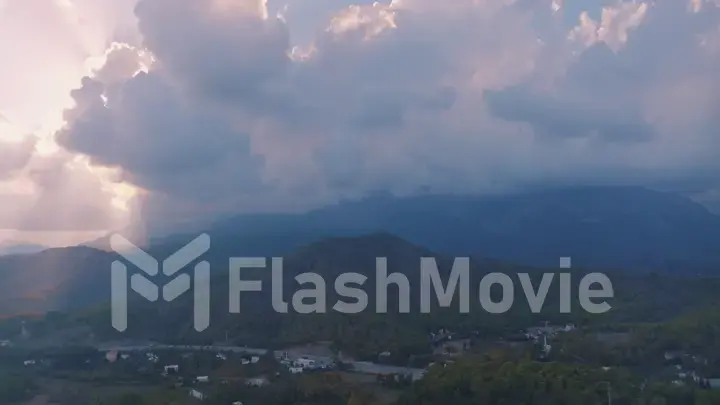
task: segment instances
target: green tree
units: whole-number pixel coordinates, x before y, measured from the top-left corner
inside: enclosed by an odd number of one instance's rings
[[[22,401],[27,398],[34,387],[33,383],[29,378],[15,375],[0,375],[0,403],[9,403]]]
[[[122,395],[115,401],[115,405],[144,405],[145,401],[143,397],[136,393],[127,393]]]

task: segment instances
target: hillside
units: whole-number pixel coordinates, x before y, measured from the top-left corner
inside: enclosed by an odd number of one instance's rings
[[[285,278],[309,270],[317,271],[330,280],[343,271],[374,272],[376,256],[388,256],[389,270],[398,269],[417,281],[420,256],[439,256],[440,271],[450,271],[453,256],[473,256],[473,277],[498,268],[511,273],[526,269],[522,266],[556,269],[560,256],[573,256],[573,272],[600,269],[614,271],[617,290],[630,300],[634,299],[630,318],[639,310],[652,318],[661,317],[674,308],[683,308],[698,288],[705,292],[702,278],[683,280],[676,277],[695,276],[699,273],[716,276],[720,257],[716,248],[720,243],[720,219],[698,204],[679,196],[634,188],[582,188],[488,198],[453,196],[423,196],[403,198],[378,197],[356,202],[347,202],[305,214],[257,215],[229,219],[211,229],[212,247],[204,259],[211,261],[214,291],[227,291],[228,257],[285,257]],[[115,254],[88,247],[63,248],[51,249],[35,254],[0,257],[0,316],[41,313],[51,310],[73,311],[109,301],[109,268]],[[157,258],[167,257],[197,235],[177,235],[154,243],[148,250]],[[191,327],[181,307],[190,303],[179,300],[168,305],[168,319],[181,323],[183,328],[167,327],[166,332],[189,331]],[[270,303],[255,306],[255,301],[269,295],[250,293],[244,295],[249,311],[256,310],[258,323],[272,325],[264,315]],[[224,319],[228,307],[226,294],[220,294],[225,301],[215,304],[220,318]],[[245,272],[251,278],[256,276],[269,282],[270,269]],[[668,305],[654,306],[651,300],[661,294]],[[654,271],[665,276],[655,277],[636,270]],[[676,289],[681,283],[692,284],[687,290]],[[634,270],[635,276],[623,270]],[[153,330],[152,320],[146,326]]]
[[[85,247],[50,249],[30,255],[13,255],[0,257],[0,277],[3,281],[0,285],[0,316],[6,316],[20,313],[25,314],[43,313],[52,310],[69,310],[78,309],[108,299],[110,290],[109,285],[109,270],[113,255],[108,253]]]
[[[293,276],[310,271],[321,275],[327,284],[327,313],[304,315],[294,313],[292,305],[288,314],[276,313],[272,305],[269,263],[266,269],[243,270],[242,280],[262,280],[264,291],[241,293],[241,314],[229,314],[229,278],[223,268],[216,266],[222,259],[213,254],[209,259],[217,271],[212,280],[211,327],[202,333],[195,332],[192,325],[193,299],[191,294],[186,294],[169,303],[149,303],[138,297],[130,304],[129,327],[125,333],[115,333],[110,326],[109,307],[102,305],[90,311],[77,312],[73,317],[75,324],[89,325],[99,338],[111,340],[134,339],[180,342],[208,343],[230,338],[232,343],[254,347],[275,347],[317,341],[333,341],[347,352],[363,358],[391,348],[398,353],[409,353],[426,346],[427,332],[444,327],[467,331],[481,331],[490,335],[509,333],[529,325],[549,321],[555,323],[573,322],[582,325],[594,325],[657,322],[718,302],[716,292],[720,285],[720,280],[609,272],[616,293],[611,302],[613,310],[606,315],[588,316],[582,312],[574,297],[572,314],[560,314],[558,310],[559,295],[557,277],[551,286],[542,313],[531,314],[515,273],[530,273],[536,288],[542,273],[555,271],[477,260],[471,262],[470,315],[459,313],[456,300],[451,308],[439,308],[433,297],[433,309],[430,314],[421,314],[419,310],[420,278],[420,257],[436,257],[441,278],[445,284],[454,260],[388,234],[379,233],[364,236],[327,239],[303,246],[285,256],[283,292],[286,302],[292,302],[293,292],[312,287],[296,283]],[[480,307],[477,292],[480,278],[491,271],[503,271],[515,281],[516,304],[510,312],[500,315],[489,314]],[[398,290],[395,286],[388,288],[388,314],[375,314],[375,258],[379,256],[388,258],[388,273],[398,272],[406,275],[410,282],[411,314],[398,314]],[[339,298],[333,287],[334,279],[343,272],[356,272],[367,276],[369,280],[361,287],[369,296],[369,305],[364,312],[354,315],[341,314],[331,309]],[[576,268],[573,272],[573,292],[586,271]]]

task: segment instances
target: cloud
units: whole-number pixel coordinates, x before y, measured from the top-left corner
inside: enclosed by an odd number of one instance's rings
[[[596,43],[604,43],[611,49],[616,51],[622,48],[627,42],[629,32],[633,29],[638,27],[643,21],[648,10],[648,3],[639,2],[616,3],[615,5],[602,7],[600,21],[594,21],[587,11],[583,11],[579,17],[579,24],[570,32],[570,38],[582,42],[590,47]]]
[[[31,138],[28,138],[20,142],[6,142],[0,141],[0,180],[2,180],[12,176],[24,168],[32,156],[35,150],[35,140]]]
[[[573,27],[563,19],[564,3],[548,1],[457,0],[449,3],[426,0],[407,0],[350,6],[334,12],[307,47],[295,49],[294,26],[293,1],[280,20],[268,11],[264,2],[245,0],[140,0],[135,10],[144,46],[155,62],[137,74],[138,49],[110,58],[101,72],[87,78],[72,94],[76,106],[66,112],[67,126],[56,135],[61,146],[89,157],[94,164],[121,169],[123,179],[145,190],[144,216],[162,216],[162,210],[184,217],[236,210],[294,209],[379,190],[408,193],[421,189],[477,193],[566,184],[628,184],[682,188],[683,183],[710,190],[718,187],[719,111],[720,23],[717,3],[614,1],[603,2],[600,12],[580,14]]]
[[[276,19],[268,19],[264,2],[257,0],[221,0],[205,1],[183,0],[144,0],[139,2],[136,8],[140,31],[143,36],[145,46],[152,51],[167,73],[178,79],[192,91],[220,99],[259,99],[256,103],[268,102],[275,81],[285,75],[290,61],[286,53],[289,45],[289,36],[284,24]]]
[[[549,86],[545,77],[536,77],[498,92],[488,94],[487,103],[498,118],[529,124],[538,135],[567,136],[581,136],[596,141],[597,153],[611,166],[597,169],[599,176],[606,175],[609,181],[618,181],[624,170],[611,175],[613,169],[641,169],[640,178],[633,181],[648,184],[694,182],[698,179],[717,184],[717,161],[720,121],[714,113],[720,105],[717,95],[720,81],[715,73],[720,65],[720,52],[708,45],[718,38],[720,20],[716,6],[706,3],[707,9],[696,13],[679,1],[650,5],[634,2],[606,8],[600,22],[589,21],[584,15],[578,27],[571,32],[570,39],[582,45],[578,56],[572,59],[560,76],[554,76]],[[608,143],[632,140],[632,145],[623,146],[621,151],[601,156]],[[577,35],[590,27],[593,35]],[[621,160],[610,160],[624,156]]]
[[[47,120],[55,118],[67,104],[69,91],[86,72],[85,63],[87,59],[101,54],[118,31],[133,24],[126,15],[132,16],[132,0],[5,0],[4,6],[0,11],[0,53],[2,57],[2,74],[0,78],[0,109],[21,126],[42,127]],[[117,13],[110,13],[117,6]],[[119,9],[126,9],[124,13]]]
[[[262,166],[262,158],[251,153],[249,136],[235,127],[230,117],[197,100],[172,80],[173,74],[162,69],[143,71],[142,66],[147,61],[144,54],[128,46],[116,46],[108,55],[106,64],[91,77],[83,78],[83,85],[71,93],[76,105],[65,112],[66,126],[55,134],[58,144],[73,152],[90,157],[92,165],[119,169],[117,180],[130,183],[141,189],[151,191],[153,200],[176,200],[178,205],[202,205],[200,202],[229,200],[241,187],[245,192],[263,188],[258,167]]]
[[[69,92],[86,72],[87,60],[102,53],[115,33],[131,21],[121,19],[132,15],[132,0],[4,0],[0,7],[0,52],[2,56],[0,106],[2,113],[0,120],[0,238],[29,240],[30,235],[40,241],[63,244],[63,240],[80,241],[76,236],[90,230],[92,234],[122,227],[128,213],[116,208],[117,203],[107,181],[99,176],[96,169],[89,168],[79,156],[57,149],[48,138],[62,121],[62,110],[71,100]],[[119,13],[110,13],[111,5],[126,8],[124,17]],[[63,234],[61,239],[50,235]]]
[[[27,163],[21,172],[12,177],[7,177],[0,181],[0,229],[10,229],[19,231],[48,232],[71,232],[104,231],[121,228],[126,221],[129,213],[113,209],[112,201],[113,195],[94,173],[86,165],[67,154],[60,154],[50,157],[33,156]]]

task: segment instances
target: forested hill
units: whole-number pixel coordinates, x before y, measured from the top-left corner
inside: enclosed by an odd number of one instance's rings
[[[209,342],[230,337],[236,344],[265,347],[317,341],[335,341],[346,351],[361,356],[376,356],[379,351],[394,349],[393,353],[408,353],[427,348],[427,332],[445,327],[497,336],[515,332],[530,325],[549,321],[555,323],[572,322],[582,326],[600,327],[606,325],[659,322],[717,303],[720,279],[678,278],[655,274],[630,274],[619,272],[607,272],[615,291],[615,297],[609,300],[613,310],[603,315],[587,315],[577,302],[577,285],[589,269],[571,269],[573,304],[571,314],[560,314],[559,309],[559,283],[556,275],[551,285],[542,311],[538,314],[531,313],[517,273],[529,273],[536,290],[544,273],[565,272],[569,270],[534,268],[483,260],[470,260],[470,314],[459,313],[457,292],[451,308],[441,308],[433,297],[431,314],[420,314],[420,263],[422,257],[435,257],[444,287],[455,262],[452,257],[440,255],[391,235],[382,233],[350,238],[337,238],[306,245],[285,256],[283,267],[283,294],[286,302],[292,302],[292,293],[312,286],[299,285],[293,277],[304,272],[316,272],[327,282],[326,314],[294,314],[292,304],[288,314],[276,314],[271,301],[271,272],[269,259],[268,268],[243,270],[243,280],[262,280],[263,292],[245,292],[241,294],[241,314],[229,314],[229,279],[227,271],[220,271],[212,278],[211,327],[200,334],[192,330],[193,295],[186,294],[169,303],[160,302],[150,303],[131,293],[129,329],[121,334],[111,329],[109,307],[103,304],[89,310],[75,311],[65,319],[66,324],[88,325],[100,339],[134,338],[173,342]],[[516,303],[510,312],[499,315],[490,314],[481,307],[478,296],[479,281],[485,274],[498,271],[509,275],[514,282]],[[411,314],[398,314],[399,290],[392,285],[388,290],[388,314],[375,314],[375,268],[377,256],[387,257],[388,273],[398,272],[407,276],[410,284]],[[340,298],[333,287],[336,277],[345,272],[356,272],[369,277],[361,290],[367,291],[369,304],[365,312],[354,315],[340,314],[331,309]]]

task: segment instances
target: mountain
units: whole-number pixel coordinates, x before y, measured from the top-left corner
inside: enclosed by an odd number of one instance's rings
[[[377,197],[342,203],[303,214],[282,214],[244,215],[224,220],[207,230],[221,248],[265,256],[281,254],[314,240],[379,232],[387,232],[435,251],[451,255],[470,255],[544,267],[557,266],[559,257],[571,257],[577,266],[665,272],[679,274],[714,273],[720,266],[720,218],[701,205],[679,195],[631,187],[584,187],[489,197],[445,195],[432,195],[401,198]],[[164,239],[167,246],[176,246],[191,236]]]
[[[419,251],[434,252],[447,256],[470,256],[483,259],[475,262],[496,266],[506,263],[557,269],[559,257],[572,256],[574,268],[627,269],[687,276],[701,273],[716,275],[720,264],[720,218],[693,201],[677,195],[630,187],[597,187],[554,190],[494,197],[431,195],[402,198],[376,197],[354,202],[346,202],[303,214],[284,214],[244,215],[223,221],[207,231],[212,237],[211,250],[207,255],[214,273],[227,274],[228,258],[283,256],[290,262],[307,261],[308,256],[321,263],[339,254],[351,257],[364,257],[370,264],[387,246],[405,246],[402,240],[419,249],[406,257],[419,256]],[[108,268],[117,255],[103,250],[84,246],[64,249],[49,249],[36,254],[0,257],[0,315],[22,312],[42,312],[52,309],[73,309],[105,300],[109,297]],[[153,243],[148,249],[154,257],[165,258],[198,235],[178,235]],[[369,246],[358,235],[376,234]],[[105,237],[95,245],[107,246]],[[340,264],[355,265],[359,260]],[[342,244],[342,249],[331,247]]]
[[[47,249],[37,254],[25,255],[0,256],[0,317],[15,314],[39,314],[52,310],[71,310],[94,304],[109,299],[109,269],[113,255],[108,253],[85,247]]]
[[[110,244],[110,235],[106,235],[99,238],[86,242],[81,245],[82,246],[108,252],[112,251]]]
[[[149,303],[141,298],[130,303],[128,330],[120,334],[110,328],[110,315],[107,306],[84,316],[86,324],[92,325],[96,336],[109,340],[128,339],[205,343],[230,337],[238,344],[253,347],[282,346],[317,341],[343,341],[345,350],[355,355],[369,356],[401,346],[427,347],[427,331],[436,330],[448,324],[502,331],[509,324],[523,325],[529,316],[522,306],[517,316],[488,318],[482,315],[470,317],[457,312],[458,298],[454,300],[454,309],[440,309],[435,301],[431,302],[433,316],[420,314],[421,257],[435,257],[441,280],[445,284],[454,262],[453,258],[439,254],[386,233],[376,233],[367,235],[326,239],[304,245],[284,255],[282,280],[283,300],[288,303],[288,313],[277,313],[273,305],[272,273],[269,268],[242,269],[242,280],[262,282],[262,292],[240,292],[240,314],[229,313],[230,276],[217,262],[223,260],[213,254],[206,258],[216,270],[211,280],[211,322],[208,330],[198,333],[193,330],[193,294],[185,294],[170,302]],[[340,313],[332,309],[338,300],[353,302],[348,298],[340,296],[334,284],[337,277],[348,272],[360,273],[368,278],[360,288],[369,296],[366,310],[354,315]],[[312,286],[298,283],[294,277],[307,271],[319,275],[325,282],[326,313],[297,314],[293,294]],[[387,257],[387,272],[404,274],[409,282],[409,296],[401,295],[398,287],[390,286],[387,290],[388,314],[376,314],[376,257]],[[517,272],[525,268],[480,261],[473,261],[470,266],[471,307],[478,309],[477,288],[481,276],[491,271]],[[399,314],[400,302],[407,298],[411,309],[411,314]],[[541,319],[554,319],[555,315],[543,314]],[[539,275],[537,268],[528,270]],[[307,304],[313,300],[302,300]]]
[[[388,351],[396,355],[398,364],[405,364],[410,356],[427,350],[427,333],[445,327],[465,334],[474,331],[493,336],[514,332],[526,326],[547,321],[554,323],[574,322],[579,325],[600,325],[659,321],[705,306],[718,303],[717,291],[720,286],[720,278],[708,279],[606,271],[613,284],[615,295],[610,301],[614,309],[606,315],[588,315],[581,310],[576,297],[577,285],[588,270],[572,269],[572,313],[559,313],[559,283],[556,276],[550,288],[541,314],[531,314],[516,273],[529,273],[536,289],[543,273],[561,271],[527,267],[485,260],[470,260],[470,314],[459,313],[457,293],[451,308],[440,308],[431,293],[432,310],[428,315],[420,312],[420,265],[422,257],[434,257],[444,287],[455,260],[386,233],[376,233],[356,237],[331,238],[304,245],[283,255],[283,300],[289,303],[289,313],[277,313],[272,304],[272,273],[269,268],[243,269],[242,280],[262,282],[262,291],[240,293],[240,314],[229,313],[230,279],[227,270],[227,258],[212,251],[202,259],[210,261],[213,274],[211,280],[210,327],[201,333],[193,331],[194,294],[186,293],[169,302],[149,302],[130,292],[128,330],[120,334],[111,328],[109,305],[98,300],[98,305],[88,310],[78,311],[68,318],[72,322],[63,326],[56,323],[51,332],[54,336],[61,330],[89,326],[97,338],[104,340],[150,340],[172,343],[208,344],[229,338],[234,344],[252,347],[279,347],[321,341],[332,341],[341,350],[363,360],[372,360],[379,352]],[[513,279],[515,303],[510,311],[501,315],[493,315],[481,308],[478,293],[479,281],[490,272],[503,272]],[[376,314],[376,257],[387,257],[388,273],[402,273],[409,281],[410,314],[399,313],[400,290],[392,285],[387,290],[388,314]],[[293,294],[299,290],[307,290],[311,285],[300,285],[294,278],[305,271],[321,275],[326,285],[326,313],[300,314],[294,311]],[[360,288],[368,294],[368,307],[359,314],[343,314],[332,309],[337,301],[354,302],[351,298],[341,297],[334,285],[335,278],[346,272],[360,273],[368,278]],[[67,292],[77,299],[83,290],[88,291],[92,286],[86,285]],[[96,278],[94,289],[100,293],[108,281]],[[36,335],[44,328],[31,323],[31,331]],[[492,292],[494,302],[500,301],[498,289]],[[92,256],[98,258],[107,254],[95,251]],[[90,277],[75,278],[86,282]],[[93,260],[86,265],[101,264]],[[168,281],[154,280],[162,285]]]

